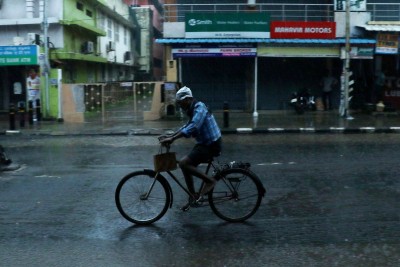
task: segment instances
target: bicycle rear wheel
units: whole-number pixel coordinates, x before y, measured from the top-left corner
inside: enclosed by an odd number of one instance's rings
[[[264,192],[264,190],[259,179],[254,174],[243,169],[229,169],[222,171],[219,175],[219,180],[209,195],[209,199],[210,207],[217,216],[224,220],[231,222],[241,222],[251,217],[258,209],[261,203]]]
[[[169,188],[167,181],[162,176],[155,179],[155,173],[144,171],[137,171],[139,172],[134,172],[127,175],[120,181],[116,189],[115,196],[116,206],[123,217],[129,221],[138,224],[150,224],[160,219],[166,212],[171,200]]]

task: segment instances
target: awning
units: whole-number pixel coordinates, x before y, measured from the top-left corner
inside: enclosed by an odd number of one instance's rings
[[[346,44],[346,38],[326,39],[280,39],[258,38],[246,38],[242,39],[236,38],[231,39],[225,38],[209,38],[201,39],[193,38],[189,39],[185,38],[172,38],[168,39],[156,39],[156,43],[165,44],[182,44],[205,43],[269,43],[290,44],[294,43],[295,44]],[[375,44],[377,40],[371,39],[351,38],[350,41],[351,44]]]
[[[400,32],[400,25],[398,24],[366,24],[364,25],[359,25],[357,26],[366,29],[364,30],[371,31],[375,31],[394,32]]]

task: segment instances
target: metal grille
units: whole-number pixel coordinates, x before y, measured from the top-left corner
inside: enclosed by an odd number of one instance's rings
[[[91,112],[101,112],[101,105],[102,101],[101,99],[102,85],[95,84],[91,84],[89,85],[84,85],[84,98],[85,110]]]
[[[313,1],[307,0],[302,3],[293,3],[287,0],[285,1],[279,1],[282,3],[261,3],[264,1],[257,1],[256,11],[270,13],[271,20],[296,21],[334,21],[334,2],[326,4]],[[192,12],[199,12],[204,13],[208,12],[212,13],[221,12],[242,12],[248,10],[248,5],[245,3],[220,3],[216,4],[212,3],[203,4],[199,3],[189,3],[189,1],[182,4],[164,4],[164,22],[184,22],[185,18],[185,13]],[[396,0],[389,0],[385,1],[375,0],[371,0],[367,2],[367,11],[371,12],[371,20],[376,21],[400,21],[400,3]]]
[[[103,86],[102,99],[102,117],[103,121],[119,121],[123,120],[132,121],[143,120],[143,112],[152,110],[153,98],[155,86],[155,83],[151,82],[136,83],[130,82],[118,82],[116,83],[108,83]]]
[[[135,109],[135,102],[133,86],[133,82],[121,83],[107,83],[103,88],[103,121],[128,120],[138,120],[139,115]]]

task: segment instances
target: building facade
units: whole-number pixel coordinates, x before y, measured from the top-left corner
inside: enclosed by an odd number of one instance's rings
[[[136,21],[137,27],[135,38],[136,50],[140,67],[137,75],[141,75],[142,80],[148,80],[159,81],[163,80],[164,54],[163,46],[155,42],[155,39],[162,37],[163,15],[163,0],[125,0],[125,3],[129,5],[132,16]]]
[[[166,76],[168,80],[180,82],[192,88],[197,97],[206,101],[215,109],[221,109],[224,102],[229,102],[231,109],[254,111],[258,109],[269,110],[288,109],[288,101],[293,91],[306,90],[317,97],[321,95],[321,79],[326,71],[330,71],[339,81],[343,72],[344,59],[346,54],[346,43],[350,42],[350,68],[353,74],[351,79],[355,80],[351,103],[353,108],[362,108],[365,103],[373,102],[375,74],[384,69],[388,72],[387,85],[392,80],[392,88],[399,74],[398,27],[400,4],[395,1],[366,0],[352,1],[349,17],[349,35],[346,34],[346,1],[337,0],[253,1],[191,1],[165,1],[164,10],[164,36],[156,41],[166,46]],[[379,47],[384,40],[395,41],[392,45],[391,55],[384,55]],[[334,108],[338,108],[340,103],[340,87],[334,91]],[[389,104],[395,107],[397,102],[393,99]],[[394,98],[396,91],[389,94]],[[254,26],[246,28],[246,23]],[[265,25],[259,29],[255,25]],[[382,27],[371,27],[378,24]]]
[[[29,70],[33,69],[40,74],[41,83],[40,96],[44,115],[51,118],[59,116],[61,102],[59,93],[62,83],[90,83],[124,81],[135,81],[138,68],[136,48],[134,40],[137,27],[130,13],[130,7],[123,1],[83,0],[16,0],[14,1],[3,1],[0,10],[0,61],[0,110],[8,110],[10,103],[17,105],[24,102],[28,99],[26,82]]]

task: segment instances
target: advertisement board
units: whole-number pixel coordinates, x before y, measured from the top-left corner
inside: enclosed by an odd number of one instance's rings
[[[386,76],[385,81],[384,90],[384,94],[383,98],[384,102],[390,104],[390,106],[397,109],[398,111],[400,108],[400,76]]]
[[[188,38],[269,38],[269,15],[263,12],[251,13],[232,13],[186,13],[185,18],[185,37]]]
[[[172,50],[173,58],[186,57],[255,57],[257,54],[257,48],[253,45],[244,45],[246,44],[236,45],[233,44],[229,45],[217,45],[219,44],[209,45],[203,44],[201,45],[190,45],[178,47],[174,47]]]
[[[397,34],[382,33],[378,33],[377,36],[377,40],[375,53],[378,54],[397,54],[399,50],[399,35]]]
[[[334,39],[336,36],[336,22],[313,22],[291,21],[272,21],[270,28],[270,34],[271,38],[282,39]]]
[[[367,1],[365,0],[350,0],[350,11],[365,11],[367,10],[366,5],[367,5]],[[335,10],[336,11],[346,11],[346,0],[335,0],[334,4]]]
[[[21,45],[19,46],[0,46],[0,66],[25,65],[38,65],[38,45]]]

